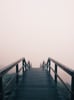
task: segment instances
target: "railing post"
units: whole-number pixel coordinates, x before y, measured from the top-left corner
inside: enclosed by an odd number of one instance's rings
[[[72,94],[71,95],[71,100],[74,100],[74,76],[72,76],[72,80],[71,87]]]
[[[16,83],[18,83],[18,63],[16,66]]]
[[[25,61],[25,70],[27,70],[27,65],[28,65]]]
[[[3,100],[3,95],[4,97],[3,92],[3,85],[2,80],[2,76],[0,76],[0,100]]]
[[[49,65],[49,74],[51,69],[50,67],[51,63],[49,59],[48,65],[49,63],[48,67]]]
[[[57,64],[55,64],[55,81],[57,84]]]
[[[25,59],[23,59],[22,62],[22,69],[24,74],[24,69],[25,65],[24,67]]]

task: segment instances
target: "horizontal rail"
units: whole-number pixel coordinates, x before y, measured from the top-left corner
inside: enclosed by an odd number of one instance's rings
[[[55,60],[51,58],[50,59],[49,57],[47,62],[49,62],[49,60],[56,64],[57,66],[58,64],[58,68],[59,67],[69,74],[69,75],[74,76],[74,70],[73,70],[62,64]]]
[[[57,76],[64,85],[69,92],[72,93],[72,92],[67,86],[63,80],[61,78],[55,71],[51,66],[50,68]]]
[[[23,60],[25,58],[23,58],[19,60],[7,66],[6,66],[1,70],[0,71],[0,76],[2,76],[15,66]]]
[[[19,82],[19,72],[22,70],[23,73],[24,73],[24,67],[26,71],[26,65],[27,65],[25,58],[21,58],[21,59],[19,59],[19,60],[7,66],[6,66],[2,70],[0,70],[0,100],[4,100],[4,96],[6,95],[4,94],[5,91],[6,90],[10,89],[10,85],[12,85],[13,82],[14,82],[13,80],[15,79],[16,81],[15,81],[16,85],[18,85],[18,82]],[[6,87],[3,86],[3,78],[5,74],[13,68],[15,67],[16,70],[15,75],[13,78],[12,78],[7,82],[7,84],[5,85]],[[19,65],[18,65],[20,62],[22,62],[22,65],[21,68],[19,68]],[[13,82],[12,81],[13,81]],[[9,88],[8,87],[9,87]]]
[[[19,73],[22,69],[22,66],[18,71]]]
[[[47,64],[47,70],[49,67],[49,74],[51,70],[54,72],[55,76],[55,82],[57,85],[57,78],[61,79],[60,80],[69,92],[70,94],[71,92],[71,100],[74,100],[74,70],[71,69],[64,65],[53,59],[49,57],[46,64],[45,65],[45,61],[43,61],[42,68],[43,66],[43,70],[44,68]],[[71,76],[71,90],[69,89],[63,80],[59,75],[57,69],[58,71],[58,66],[60,68],[69,75]],[[51,62],[53,62],[55,66],[53,67],[55,68],[54,70],[51,66]]]
[[[7,90],[10,85],[12,85],[12,80],[13,82],[16,78],[16,75],[14,75],[12,79],[7,83],[4,89],[5,90]]]

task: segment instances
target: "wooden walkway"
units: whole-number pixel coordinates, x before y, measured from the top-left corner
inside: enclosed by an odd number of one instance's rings
[[[25,72],[24,71],[24,76],[21,81],[21,82],[16,91],[15,95],[14,100],[59,100],[58,94],[57,91],[56,86],[53,81],[51,77],[47,71],[43,71],[42,69],[38,68],[33,68],[29,70]]]

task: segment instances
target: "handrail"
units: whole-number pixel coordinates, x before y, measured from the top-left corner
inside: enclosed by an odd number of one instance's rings
[[[24,74],[24,67],[26,71],[26,66],[27,64],[25,58],[22,58],[20,59],[17,61],[7,66],[1,70],[0,71],[0,100],[4,100],[4,93],[3,80],[3,76],[14,67],[16,68],[16,74],[15,76],[16,82],[17,85],[18,83],[19,76],[18,73],[22,70]],[[22,63],[22,68],[19,69],[18,67],[20,67],[18,65],[21,61]],[[14,79],[11,79],[8,83],[6,88],[12,83],[10,82]]]
[[[69,92],[72,93],[71,91],[67,86],[63,80],[62,78],[61,80],[61,78],[55,71],[52,67],[50,67],[51,69],[57,76],[64,85]]]
[[[50,60],[60,67],[62,69],[69,74],[69,75],[74,76],[74,70],[71,69],[64,65],[53,59],[49,57],[47,62],[48,64],[49,60]]]
[[[20,63],[24,58],[21,59],[11,64],[6,66],[2,69],[0,71],[0,76],[2,76],[15,66],[16,66],[16,64]]]
[[[74,100],[74,70],[70,69],[66,66],[53,59],[49,57],[47,61],[47,64],[45,64],[44,60],[42,66],[44,70],[44,66],[47,65],[47,70],[49,67],[49,74],[51,69],[55,74],[55,82],[57,85],[57,78],[59,78],[66,88],[71,94],[71,100]],[[71,90],[69,89],[68,88],[65,83],[57,73],[59,72],[57,72],[58,68],[58,67],[62,69],[64,71],[69,75],[71,76]],[[52,62],[56,65],[54,66],[55,68],[54,70],[51,66],[51,62]]]

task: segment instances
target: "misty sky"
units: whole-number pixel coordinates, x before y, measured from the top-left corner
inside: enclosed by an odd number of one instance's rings
[[[35,67],[39,66],[40,62],[41,62],[44,60],[46,61],[49,56],[56,59],[64,64],[69,66],[72,68],[74,68],[74,0],[0,0],[0,65],[6,65],[22,57],[25,57],[28,61],[28,59],[31,60],[32,63],[34,67]]]

